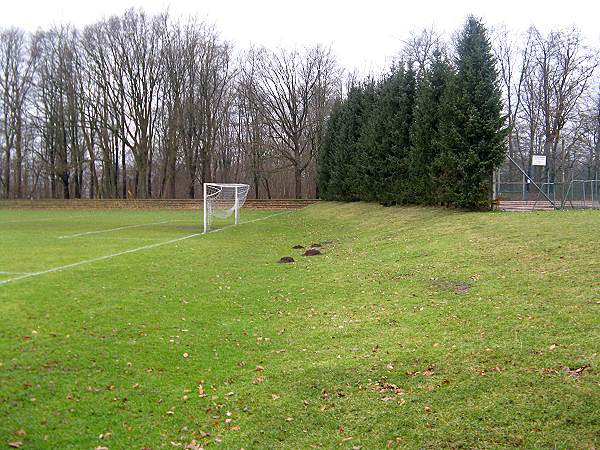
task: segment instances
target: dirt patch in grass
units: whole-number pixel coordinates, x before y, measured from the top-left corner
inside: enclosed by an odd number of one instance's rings
[[[462,281],[455,281],[440,279],[431,279],[431,286],[438,289],[451,290],[457,294],[462,294],[466,293],[470,290],[471,286],[469,283]]]
[[[280,259],[278,262],[279,263],[285,264],[294,263],[295,261],[293,257],[289,256],[285,256],[281,258]]]
[[[291,248],[296,249],[302,249],[306,248],[302,245],[298,244],[296,245],[295,245]]]
[[[303,255],[304,256],[313,256],[322,255],[322,252],[317,248],[310,248],[304,252]]]

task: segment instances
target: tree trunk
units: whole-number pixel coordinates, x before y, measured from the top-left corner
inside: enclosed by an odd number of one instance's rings
[[[294,168],[295,188],[295,198],[297,199],[301,199],[302,197],[302,172],[299,166],[295,164]]]
[[[15,198],[22,198],[23,194],[22,183],[22,120],[20,112],[17,116],[16,124],[15,137],[15,184],[15,190],[14,194]]]
[[[11,156],[10,152],[10,148],[11,147],[7,146],[5,152],[5,156],[4,179],[4,190],[5,198],[8,199],[10,194],[10,156]]]

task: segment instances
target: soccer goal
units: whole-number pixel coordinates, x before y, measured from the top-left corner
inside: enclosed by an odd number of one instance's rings
[[[226,183],[204,183],[203,188],[204,234],[209,231],[213,217],[225,219],[234,214],[234,218],[235,224],[238,224],[239,218],[239,210],[245,202],[250,186],[246,184]]]

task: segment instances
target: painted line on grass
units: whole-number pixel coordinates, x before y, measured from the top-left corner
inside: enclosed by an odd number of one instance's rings
[[[185,219],[177,219],[175,220],[168,220],[143,224],[139,224],[124,226],[108,229],[92,231],[79,233],[68,235],[58,236],[58,239],[66,239],[84,236],[96,234],[105,233],[127,229],[132,228],[148,226],[167,223],[172,222],[181,221]]]
[[[111,254],[56,267],[41,271],[23,274],[23,275],[4,280],[0,280],[0,285],[4,285],[13,282],[29,278],[56,272],[92,263],[110,259],[120,256],[150,249],[182,241],[203,235],[205,233],[195,233],[189,235],[157,243],[131,249]],[[278,213],[248,221],[240,222],[237,226],[268,219],[273,217],[292,212],[293,211],[286,211],[284,212]],[[233,224],[208,232],[211,233],[218,232],[236,226]]]
[[[53,217],[45,218],[30,219],[20,220],[0,221],[0,225],[12,223],[19,223],[36,222],[45,221],[60,220],[77,218],[90,217],[90,215],[76,215],[74,216]]]

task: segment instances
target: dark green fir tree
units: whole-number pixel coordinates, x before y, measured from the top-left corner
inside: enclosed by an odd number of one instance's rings
[[[504,158],[506,133],[502,108],[501,93],[495,61],[485,27],[479,20],[471,16],[467,20],[458,40],[456,65],[458,74],[453,77],[446,90],[442,103],[442,117],[440,126],[439,143],[442,154],[437,163],[443,170],[438,179],[442,193],[440,198],[456,206],[469,209],[487,208],[490,204],[493,172],[498,168]]]

